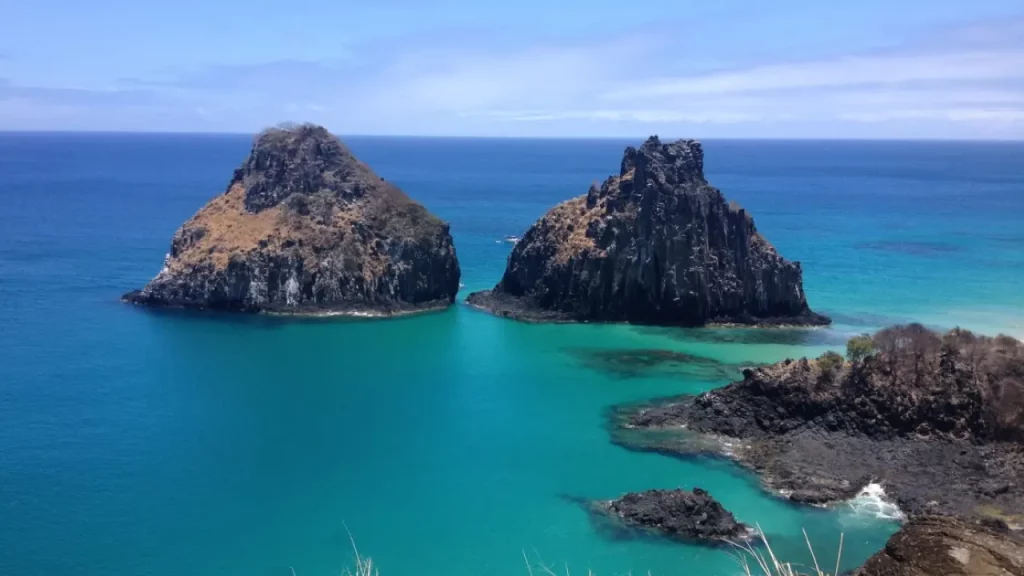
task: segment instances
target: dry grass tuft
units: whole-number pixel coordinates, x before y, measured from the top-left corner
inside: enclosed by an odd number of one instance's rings
[[[189,266],[209,262],[222,269],[226,267],[232,254],[245,252],[257,248],[261,240],[274,241],[282,224],[282,207],[277,207],[255,214],[246,211],[244,204],[245,189],[239,185],[235,185],[227,192],[215,198],[202,208],[184,225],[182,229],[204,229],[203,235],[183,249],[177,260],[171,264]]]
[[[803,534],[814,565],[812,571],[801,571],[799,565],[783,562],[777,558],[762,530],[757,524],[757,530],[764,549],[763,553],[749,541],[741,543],[730,542],[737,548],[736,558],[744,576],[838,576],[843,548],[843,535],[841,535],[833,572],[824,572],[819,565],[813,547],[805,530]],[[350,539],[354,556],[354,567],[345,569],[342,576],[379,576],[379,571],[370,557],[365,557],[360,554],[350,533]],[[541,562],[534,566],[530,561],[525,550],[522,552],[528,576],[572,576],[568,565],[564,565],[564,574]],[[585,576],[595,576],[592,570],[588,569]],[[293,568],[291,576],[296,576]],[[646,576],[652,576],[649,571]]]
[[[377,568],[373,563],[372,558],[361,556],[354,540],[350,534],[349,536],[353,551],[355,564],[354,568],[347,568],[342,572],[343,576],[379,576],[379,572]]]
[[[822,571],[818,563],[813,547],[805,530],[803,534],[814,564],[813,571],[809,572],[800,571],[790,563],[780,561],[775,555],[766,537],[758,524],[757,529],[766,552],[761,552],[749,542],[739,544],[733,543],[740,551],[736,556],[745,576],[834,576],[839,574],[843,544],[843,534],[840,535],[839,549],[837,554],[834,571],[830,573]],[[754,566],[750,565],[753,559]]]

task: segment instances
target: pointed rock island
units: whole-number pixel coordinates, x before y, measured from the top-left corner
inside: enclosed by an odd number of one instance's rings
[[[146,305],[253,312],[320,314],[389,315],[447,307],[453,302],[459,287],[460,270],[449,226],[357,160],[342,142],[320,126],[304,125],[266,130],[257,137],[249,156],[235,172],[226,192],[211,200],[175,233],[163,269],[143,289],[125,294],[123,300]]]
[[[729,201],[704,178],[702,144],[693,140],[679,140],[667,144],[652,136],[638,149],[629,146],[624,153],[619,175],[608,178],[599,188],[593,185],[587,194],[559,204],[534,224],[516,245],[509,258],[504,276],[493,290],[470,294],[468,303],[498,315],[529,321],[601,321],[693,326],[709,324],[788,325],[826,325],[831,320],[810,310],[805,297],[800,264],[784,259],[757,230],[749,213]]]

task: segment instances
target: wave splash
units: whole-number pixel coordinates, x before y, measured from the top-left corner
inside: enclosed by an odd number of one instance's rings
[[[881,484],[873,482],[866,485],[855,497],[847,502],[856,515],[869,515],[879,519],[900,521],[905,520],[906,516],[895,503],[889,501]]]

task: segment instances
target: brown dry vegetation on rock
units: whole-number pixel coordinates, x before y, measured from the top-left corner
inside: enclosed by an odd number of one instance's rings
[[[460,272],[448,226],[353,156],[344,144],[321,127],[304,125],[266,130],[255,139],[251,154],[235,172],[226,192],[210,201],[176,232],[164,269],[143,290],[126,294],[125,300],[142,304],[253,311],[304,312],[308,313],[358,311],[389,313],[446,306],[455,299]]]

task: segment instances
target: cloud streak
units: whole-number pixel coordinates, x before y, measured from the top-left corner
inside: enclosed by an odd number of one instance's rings
[[[989,80],[1024,79],[1024,50],[1003,52],[996,51],[935,54],[879,56],[852,56],[820,61],[771,65],[730,72],[722,72],[685,78],[654,81],[604,94],[605,99],[615,100],[682,95],[732,94],[780,90],[872,86],[897,86],[920,82],[984,81]]]

